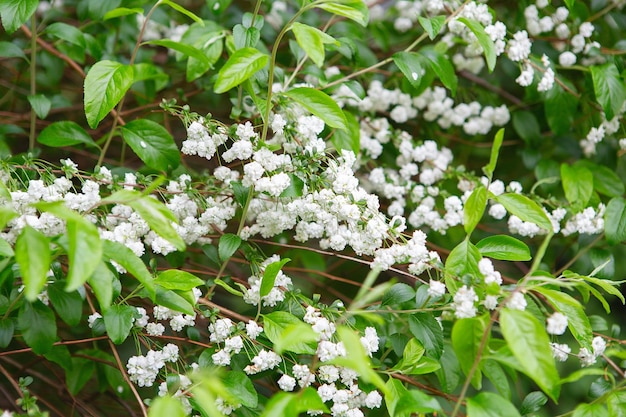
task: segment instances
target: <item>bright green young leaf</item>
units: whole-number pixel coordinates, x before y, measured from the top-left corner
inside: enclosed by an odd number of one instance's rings
[[[197,23],[203,26],[204,26],[204,21],[193,13],[182,6],[170,0],[160,0],[160,4],[165,4],[169,6],[180,13],[184,14],[185,15],[193,20]]]
[[[554,306],[556,310],[568,317],[568,328],[572,334],[581,345],[589,350],[593,350],[591,346],[591,341],[593,337],[591,325],[587,316],[580,302],[565,292],[553,290],[543,287],[537,287],[535,290],[545,296],[548,302]]]
[[[40,0],[4,0],[0,2],[0,15],[4,29],[8,34],[12,34],[14,32],[21,26],[27,22],[27,21],[36,10]]]
[[[82,313],[83,299],[77,291],[69,292],[64,291],[60,282],[55,282],[54,284],[48,285],[47,290],[48,296],[52,305],[59,316],[65,323],[72,327],[78,325],[82,317]]]
[[[17,321],[18,328],[26,344],[31,347],[36,354],[42,354],[48,352],[52,347],[57,338],[57,327],[54,314],[47,306],[37,299],[34,303],[24,302],[19,311]]]
[[[133,83],[133,67],[109,60],[102,60],[93,65],[87,74],[84,83],[84,104],[87,121],[90,127],[94,129],[120,101]]]
[[[204,281],[192,274],[185,271],[173,269],[169,269],[158,274],[154,281],[154,283],[166,289],[184,291],[192,290],[192,289],[205,284]]]
[[[494,235],[485,238],[478,242],[476,246],[483,257],[489,257],[493,259],[511,261],[529,261],[531,258],[530,249],[525,243],[511,236],[505,235]]]
[[[613,245],[626,240],[626,201],[621,197],[615,197],[611,199],[606,207],[605,214],[605,220],[604,227],[607,241]]]
[[[224,377],[222,381],[226,389],[242,406],[252,408],[257,407],[258,403],[258,394],[251,380],[244,372],[238,371],[229,371]]]
[[[427,18],[422,16],[418,16],[418,20],[420,24],[424,29],[432,41],[440,32],[446,20],[445,16],[441,15],[442,16],[436,16],[431,18]]]
[[[4,228],[9,221],[16,217],[17,217],[17,213],[10,207],[7,205],[5,206],[0,206],[0,228]],[[9,201],[10,199],[10,193],[9,195]]]
[[[314,331],[310,325],[302,322],[291,324],[282,330],[279,337],[274,342],[274,351],[279,354],[286,352],[302,353],[301,348],[302,344],[309,346],[314,346],[319,339],[319,334]]]
[[[80,144],[84,144],[88,146],[98,147],[89,134],[78,124],[72,121],[58,121],[60,122],[55,122],[46,127],[38,136],[37,141],[42,144],[47,146],[54,147],[72,146]]]
[[[508,400],[496,394],[489,392],[482,392],[474,397],[468,398],[467,405],[467,417],[500,417],[504,416],[511,417],[521,417],[516,407]]]
[[[152,40],[144,42],[142,44],[160,46],[166,48],[179,52],[185,56],[194,58],[205,63],[208,62],[208,59],[204,53],[200,50],[195,47],[185,43],[175,41],[168,39],[161,39],[157,40]]]
[[[584,167],[579,165],[574,165],[562,164],[560,169],[563,188],[567,199],[571,205],[579,210],[587,206],[593,192],[593,175],[591,171]]]
[[[104,259],[114,261],[125,269],[139,281],[149,293],[150,297],[154,300],[155,294],[155,287],[154,280],[143,261],[138,257],[127,247],[120,243],[107,240],[103,240],[103,255]]]
[[[626,99],[626,88],[617,68],[614,63],[609,62],[601,65],[595,65],[590,67],[596,99],[603,109],[606,115],[606,119],[610,120],[619,113]]]
[[[0,239],[0,257],[9,258],[14,256],[14,251],[12,247],[5,239],[1,238]]]
[[[189,295],[193,296],[191,291],[187,291],[167,290],[160,286],[156,286],[156,298],[155,300],[158,305],[161,305],[173,310],[178,311],[190,315],[195,315],[194,307],[190,299]]]
[[[492,72],[495,67],[496,61],[496,54],[494,42],[491,40],[490,36],[486,33],[484,28],[479,22],[462,17],[458,19],[458,20],[466,25],[473,33],[476,37],[479,43],[482,48],[489,71]]]
[[[176,168],[180,163],[180,152],[170,133],[160,124],[147,119],[138,119],[128,123],[120,128],[124,140],[147,166],[160,171],[167,171]]]
[[[299,197],[303,195],[304,185],[304,181],[298,176],[291,173],[287,175],[289,175],[290,181],[290,185],[280,194],[279,198],[290,198]],[[340,131],[334,132],[336,133]]]
[[[298,44],[318,67],[322,67],[325,59],[325,44],[332,44],[339,45],[339,43],[336,39],[322,31],[314,27],[297,22],[294,22],[291,27]]]
[[[552,88],[545,93],[546,97],[544,103],[544,107],[546,119],[551,130],[557,135],[564,135],[570,131],[574,122],[579,101],[576,96],[564,90],[561,85],[555,84]],[[577,90],[573,85],[567,85],[573,91]]]
[[[464,205],[464,228],[466,233],[470,235],[482,218],[486,206],[487,198],[487,188],[481,184],[474,189]]]
[[[21,48],[15,44],[10,42],[4,41],[0,41],[0,57],[9,58],[22,58],[26,60],[28,59]]]
[[[488,342],[483,345],[482,341],[487,328],[485,317],[476,317],[472,318],[465,318],[457,320],[454,324],[451,335],[452,345],[460,364],[462,370],[468,377],[470,370],[474,367],[474,362],[480,360],[480,356],[488,344]],[[476,366],[475,372],[472,376],[472,383],[475,388],[481,390],[482,378],[480,369]]]
[[[526,311],[515,310],[504,308],[500,314],[500,327],[505,340],[513,355],[517,359],[527,375],[551,398],[555,401],[559,398],[560,386],[559,377],[550,346],[550,340],[546,332],[544,324],[539,322],[532,314]]]
[[[35,95],[28,95],[27,98],[32,107],[36,114],[40,119],[45,119],[49,112],[51,107],[51,103],[49,99],[45,95],[41,94],[37,94]]]
[[[132,8],[120,7],[109,11],[104,15],[103,20],[109,20],[115,18],[129,15],[134,14],[138,14],[143,15],[145,11],[141,8]]]
[[[447,89],[449,89],[453,97],[456,93],[456,89],[458,84],[458,79],[450,59],[435,49],[431,48],[422,48],[418,53],[425,57],[430,67],[436,74]]]
[[[263,315],[263,322],[264,332],[268,339],[274,343],[281,339],[284,332],[291,326],[298,326],[302,322],[292,314],[281,311],[275,311],[271,313]],[[316,344],[313,344],[301,341],[299,344],[290,343],[289,350],[296,353],[311,354],[315,354]]]
[[[410,370],[418,365],[423,356],[425,352],[425,349],[421,343],[415,338],[411,338],[404,348],[402,359],[391,369],[397,370],[404,373],[411,374]]]
[[[402,303],[411,300],[415,297],[415,290],[410,286],[404,283],[397,283],[387,290],[383,296],[381,305],[385,306],[386,305],[394,305]]]
[[[220,260],[223,262],[227,261],[239,248],[241,244],[242,240],[239,236],[231,233],[227,233],[220,236],[218,247],[218,252]]]
[[[133,320],[136,310],[134,307],[127,305],[113,305],[103,313],[103,317],[107,333],[112,342],[117,345],[122,343],[128,336],[133,326]]]
[[[445,266],[446,278],[445,276],[446,286],[451,293],[455,294],[457,289],[461,286],[458,278],[463,278],[466,274],[473,277],[481,275],[478,267],[478,263],[482,257],[478,249],[467,239],[465,239],[453,249],[446,260]]]
[[[623,305],[626,303],[626,299],[622,293],[619,289],[619,283],[611,280],[603,279],[587,276],[578,276],[582,278],[582,279],[598,286],[607,293],[619,298]]]
[[[607,403],[609,414],[612,417],[626,417],[626,392],[622,391],[617,391],[612,393],[608,396]]]
[[[524,195],[511,193],[506,193],[493,197],[496,201],[504,206],[508,212],[518,217],[524,221],[533,223],[540,227],[549,231],[553,230],[552,224],[547,215],[537,203]]]
[[[385,403],[390,415],[396,417],[410,417],[416,413],[435,413],[441,411],[441,407],[437,400],[418,390],[407,390],[404,386],[401,381],[390,377],[385,385],[386,389],[385,399]]]
[[[113,300],[113,288],[114,282],[117,278],[115,276],[109,269],[104,262],[101,261],[89,279],[88,282],[94,292],[99,303],[103,311],[109,308]]]
[[[238,24],[233,27],[233,38],[236,48],[239,49],[246,47],[250,47],[254,48],[258,43],[260,39],[260,30],[255,27],[246,27],[242,24]]]
[[[15,326],[13,318],[8,317],[6,318],[0,318],[0,348],[6,348],[10,343],[13,338],[14,333],[15,329]]]
[[[84,2],[88,4],[88,8],[89,16],[92,20],[97,21],[101,19],[107,12],[116,8],[120,6],[122,0],[85,0]]]
[[[334,14],[345,17],[354,21],[365,27],[369,20],[369,10],[366,4],[361,0],[341,0],[336,2],[328,2],[316,4],[317,7]]]
[[[414,88],[418,88],[421,82],[422,74],[424,70],[423,63],[423,59],[419,54],[412,52],[405,52],[404,51],[395,53],[392,57],[395,63],[409,82]]]
[[[242,83],[250,78],[258,71],[265,67],[270,58],[267,55],[254,48],[248,47],[237,50],[228,60],[220,70],[214,88],[215,93],[220,94],[225,92]]]
[[[231,294],[239,297],[243,297],[244,293],[241,291],[237,290],[221,279],[217,277],[214,281],[215,284],[221,287]]]
[[[578,405],[573,412],[572,417],[617,417],[613,415],[610,415],[608,410],[605,404],[599,403],[584,403]]]
[[[266,266],[264,270],[262,279],[260,287],[260,297],[263,297],[269,294],[274,286],[276,278],[281,269],[284,265],[290,261],[290,258],[285,258],[278,261],[274,262]]]
[[[336,102],[324,92],[308,87],[299,87],[280,93],[292,99],[307,110],[324,121],[329,126],[334,128],[348,130],[349,128],[347,121],[343,112]]]
[[[428,356],[436,359],[440,358],[443,351],[443,330],[432,314],[424,313],[413,313],[409,318],[409,329],[412,335],[423,344],[424,347]]]
[[[47,237],[37,230],[29,226],[25,226],[17,239],[15,246],[15,258],[19,266],[24,286],[24,293],[28,301],[34,301],[41,292],[46,282],[51,260],[50,242]]]
[[[188,415],[179,399],[172,398],[169,394],[164,396],[160,396],[156,398],[151,402],[148,414],[148,417],[185,417]]]
[[[490,181],[491,181],[496,167],[500,149],[504,138],[504,128],[499,129],[494,138],[494,140],[490,155],[490,159],[488,165],[484,166],[482,170]]]

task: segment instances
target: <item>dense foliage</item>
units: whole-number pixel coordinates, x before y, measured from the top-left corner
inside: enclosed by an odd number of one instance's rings
[[[340,417],[377,416],[626,416],[621,284],[626,236],[625,103],[625,0],[504,1],[417,0],[411,1],[310,0],[238,2],[227,0],[0,0],[0,70],[0,357],[2,417],[17,415],[270,416],[329,415]]]

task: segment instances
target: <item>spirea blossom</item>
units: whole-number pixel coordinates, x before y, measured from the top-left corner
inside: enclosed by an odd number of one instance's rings
[[[551,316],[547,318],[547,325],[546,329],[549,334],[560,335],[564,333],[567,328],[568,322],[567,316],[559,312],[554,312]]]

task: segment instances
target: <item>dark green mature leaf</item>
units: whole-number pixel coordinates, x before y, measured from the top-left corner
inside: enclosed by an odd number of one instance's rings
[[[27,98],[32,107],[36,114],[40,119],[45,119],[49,112],[51,107],[51,103],[49,99],[45,95],[41,94],[37,94],[35,95],[28,95]]]
[[[504,416],[511,417],[521,417],[515,406],[508,400],[496,394],[489,392],[482,392],[474,397],[468,398],[467,405],[468,417],[500,417]]]
[[[13,43],[5,41],[0,41],[0,57],[11,58],[22,58],[27,60],[27,58],[23,51],[20,47]]]
[[[397,283],[387,290],[383,296],[381,304],[383,305],[394,305],[402,303],[410,300],[415,297],[415,290],[407,284],[403,283]]]
[[[445,279],[448,290],[454,295],[460,286],[459,279],[466,275],[479,276],[480,272],[478,268],[478,263],[482,257],[478,249],[466,238],[453,249],[446,260],[445,267],[446,275]]]
[[[162,171],[167,171],[176,168],[180,163],[180,152],[170,133],[164,127],[157,123],[147,119],[136,119],[119,128],[125,141],[146,165],[154,169]]]
[[[341,1],[317,4],[316,7],[320,8],[334,14],[345,17],[354,21],[365,27],[369,20],[369,9],[362,0],[339,0]]]
[[[18,313],[18,327],[27,345],[31,347],[36,354],[43,354],[50,350],[57,338],[57,328],[54,313],[45,305],[37,299],[34,303],[24,302]]]
[[[93,65],[87,74],[84,83],[84,104],[86,117],[90,127],[95,129],[99,123],[120,101],[133,83],[133,67],[109,60],[102,60]]]
[[[174,398],[168,394],[164,396],[160,396],[156,398],[151,402],[150,407],[148,411],[148,417],[185,417],[188,415],[184,409],[180,400]]]
[[[61,22],[56,22],[49,25],[45,30],[46,33],[57,38],[65,41],[80,47],[85,48],[85,39],[83,33],[79,29],[74,26]]]
[[[422,48],[418,53],[426,58],[431,68],[437,75],[446,88],[448,88],[453,96],[456,94],[456,90],[458,83],[458,79],[450,59],[443,54],[432,48]]]
[[[574,165],[570,166],[566,164],[562,164],[560,169],[563,188],[567,199],[571,205],[579,210],[587,206],[593,192],[593,175],[591,171],[584,167],[579,165]]]
[[[525,243],[511,236],[505,235],[494,235],[483,239],[476,244],[476,246],[482,256],[499,260],[514,261],[527,261],[531,259],[530,249],[528,247]]]
[[[537,203],[524,195],[511,193],[506,193],[494,197],[494,199],[505,207],[507,211],[524,221],[533,223],[540,227],[549,231],[553,230],[552,224],[547,215]]]
[[[479,22],[462,17],[458,19],[458,20],[466,25],[473,33],[476,37],[479,43],[482,48],[489,71],[492,72],[495,67],[496,61],[496,55],[494,42],[492,41],[490,36],[486,33],[484,28]]]
[[[184,291],[166,290],[160,286],[156,286],[156,303],[174,310],[190,315],[194,315],[195,313],[193,304],[191,302],[189,295],[192,295],[191,291]]]
[[[50,243],[48,238],[40,232],[29,226],[25,226],[17,239],[15,246],[15,258],[19,266],[24,286],[24,293],[28,301],[34,301],[41,292],[46,282],[48,272],[50,268],[51,258]]]
[[[66,381],[69,392],[73,395],[77,395],[92,377],[96,369],[95,362],[92,360],[80,357],[72,357],[70,361],[71,365],[66,373]]]
[[[56,282],[46,288],[51,303],[61,319],[70,326],[75,326],[79,324],[82,316],[82,312],[83,300],[77,291],[69,292],[69,293],[63,290],[61,282]]]
[[[240,236],[231,233],[227,233],[220,236],[218,247],[218,252],[220,260],[223,262],[227,261],[238,249],[240,247],[242,240]]]
[[[588,404],[584,403],[578,405],[573,412],[572,417],[616,417],[609,414],[609,412],[605,405],[601,403],[592,403]]]
[[[593,173],[593,182],[594,190],[601,194],[611,197],[621,197],[626,191],[624,183],[615,172],[615,171],[606,166],[597,164],[587,160],[581,160],[576,162],[576,164],[584,167]]]
[[[558,399],[560,388],[560,381],[550,346],[550,340],[546,332],[544,324],[539,322],[532,314],[526,311],[515,310],[504,308],[500,314],[500,328],[509,348],[527,375],[554,401]]]
[[[347,130],[349,129],[346,118],[342,110],[332,98],[322,91],[307,87],[299,87],[280,93],[292,99],[316,116],[323,120],[330,127]]]
[[[136,310],[134,307],[127,305],[113,305],[103,313],[103,317],[107,332],[111,341],[115,344],[121,344],[128,336],[133,326],[133,320]]]
[[[456,321],[453,327],[451,335],[452,345],[460,364],[462,370],[468,377],[470,370],[474,367],[474,362],[480,360],[482,339],[487,329],[487,325],[485,317],[475,317],[473,318],[464,318]],[[481,389],[482,383],[482,376],[479,368],[477,366],[471,380],[473,385],[477,389]],[[487,344],[482,345],[483,351]]]
[[[297,22],[294,22],[291,27],[298,44],[318,67],[320,67],[324,64],[325,56],[325,44],[332,44],[339,45],[339,43],[336,39],[324,32],[314,27]]]
[[[466,233],[470,235],[483,216],[487,200],[487,188],[481,184],[474,189],[464,205],[464,228]]]
[[[500,364],[496,361],[491,359],[485,359],[483,358],[480,363],[480,368],[483,374],[492,384],[503,397],[510,399],[511,397],[511,387],[507,375]]]
[[[523,415],[535,413],[539,411],[542,406],[546,404],[548,399],[542,392],[538,391],[531,392],[523,399],[520,410]]]
[[[225,36],[223,31],[213,31],[215,32],[210,32],[200,37],[194,42],[194,46],[203,52],[207,59],[206,61],[197,59],[193,57],[189,57],[187,64],[186,75],[188,83],[201,76],[213,67],[222,54],[223,50],[224,42],[223,40]]]
[[[12,339],[14,334],[15,326],[13,318],[8,317],[6,318],[0,318],[0,348],[6,348],[10,343]]]
[[[427,355],[438,360],[440,358],[443,350],[443,330],[433,315],[426,313],[414,313],[409,318],[409,328],[412,335],[424,345]]]
[[[557,135],[563,135],[570,131],[574,122],[576,111],[579,101],[574,95],[564,90],[561,86],[557,84],[552,88],[546,92],[546,98],[544,102],[544,108],[547,122],[551,130]],[[573,85],[568,87],[574,89]]]
[[[38,136],[37,141],[42,144],[47,146],[54,147],[73,146],[81,143],[89,146],[98,147],[91,137],[81,126],[74,122],[70,121],[62,121],[58,122],[55,122],[46,127]]]
[[[441,15],[442,16],[436,16],[431,18],[427,18],[422,16],[418,16],[418,20],[421,25],[428,34],[429,37],[432,41],[438,35],[446,20],[445,16]]]
[[[350,150],[358,155],[360,151],[360,127],[358,119],[349,111],[343,111],[349,129],[345,130],[340,129],[335,131],[331,138],[331,141],[335,149],[339,151],[340,149]]]
[[[166,289],[174,290],[187,291],[205,284],[203,280],[188,272],[174,269],[169,269],[158,274],[154,281],[154,283]]]
[[[264,67],[270,59],[267,55],[254,48],[246,47],[238,50],[232,55],[220,70],[214,88],[215,93],[220,94],[225,92],[242,83],[247,80]]]
[[[403,51],[395,53],[392,57],[395,63],[409,82],[414,88],[418,88],[420,86],[422,74],[424,70],[423,64],[424,62],[423,58],[418,54],[414,52],[405,52]]]
[[[613,245],[626,240],[626,201],[621,197],[615,197],[610,200],[606,208],[605,215],[605,221],[604,225],[606,237],[608,242]]]
[[[266,266],[264,270],[260,288],[260,297],[263,297],[269,294],[273,287],[277,276],[283,266],[292,259],[285,258],[278,261],[272,263]]]
[[[103,240],[103,256],[105,259],[114,261],[125,269],[136,278],[144,287],[148,292],[153,300],[155,296],[155,287],[154,280],[143,261],[138,257],[127,247],[120,243],[107,240]]]
[[[8,34],[12,34],[14,32],[27,21],[36,10],[40,0],[3,0],[0,4],[0,15],[4,29]]]
[[[590,66],[595,94],[598,102],[602,107],[606,115],[607,120],[611,120],[615,115],[619,113],[626,99],[626,88],[617,68],[615,64],[610,62],[602,65],[594,66]]]
[[[512,121],[515,132],[523,139],[526,144],[533,144],[537,142],[541,139],[541,130],[536,116],[532,113],[528,111],[517,111],[513,113]]]
[[[113,286],[116,279],[115,275],[111,272],[104,262],[101,261],[91,276],[88,280],[89,284],[94,292],[103,311],[109,308],[113,300]]]

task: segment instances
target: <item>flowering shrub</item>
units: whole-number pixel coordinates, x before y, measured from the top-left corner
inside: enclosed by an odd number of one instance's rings
[[[625,300],[620,288],[626,226],[623,120],[626,97],[622,36],[626,19],[623,1],[539,0],[535,2],[302,0],[231,4],[229,0],[184,1],[110,0],[0,1],[2,88],[0,138],[0,365],[4,415],[282,416],[329,415],[338,417],[436,415],[457,416],[625,416],[625,360],[619,311]]]

